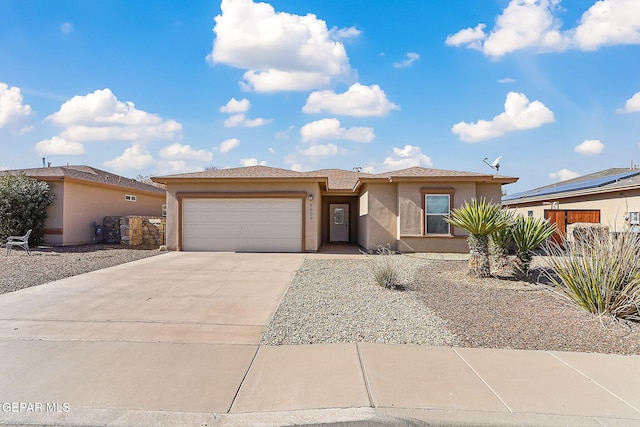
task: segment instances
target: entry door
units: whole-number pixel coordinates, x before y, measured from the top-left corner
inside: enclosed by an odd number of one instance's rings
[[[349,242],[349,204],[330,204],[330,242]]]

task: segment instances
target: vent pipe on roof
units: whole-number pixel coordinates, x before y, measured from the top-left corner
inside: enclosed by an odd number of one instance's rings
[[[42,160],[42,166],[45,167],[45,157],[43,157]]]

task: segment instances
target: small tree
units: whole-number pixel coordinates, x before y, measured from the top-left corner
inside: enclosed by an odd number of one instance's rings
[[[50,192],[49,185],[45,182],[32,179],[22,173],[17,175],[9,174],[0,177],[0,239],[5,240],[10,235],[23,235],[32,228],[30,239],[32,243],[39,242],[44,236],[44,223],[47,216],[47,209],[53,201],[54,197]]]
[[[470,273],[476,277],[489,277],[491,274],[489,252],[489,236],[494,233],[504,230],[509,224],[509,219],[500,206],[496,204],[487,202],[483,197],[479,201],[473,198],[470,203],[466,202],[459,208],[452,210],[450,216],[446,219],[451,225],[465,230],[469,234],[467,239],[470,251],[469,265]]]

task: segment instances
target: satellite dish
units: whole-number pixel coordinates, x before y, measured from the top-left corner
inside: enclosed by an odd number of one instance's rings
[[[498,156],[492,163],[488,163],[487,160],[489,159],[485,157],[483,161],[493,169],[497,170],[496,171],[496,174],[499,173],[500,163],[502,156]]]

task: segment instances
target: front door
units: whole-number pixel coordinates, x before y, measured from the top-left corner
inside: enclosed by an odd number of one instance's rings
[[[330,204],[330,242],[349,242],[349,204]]]

